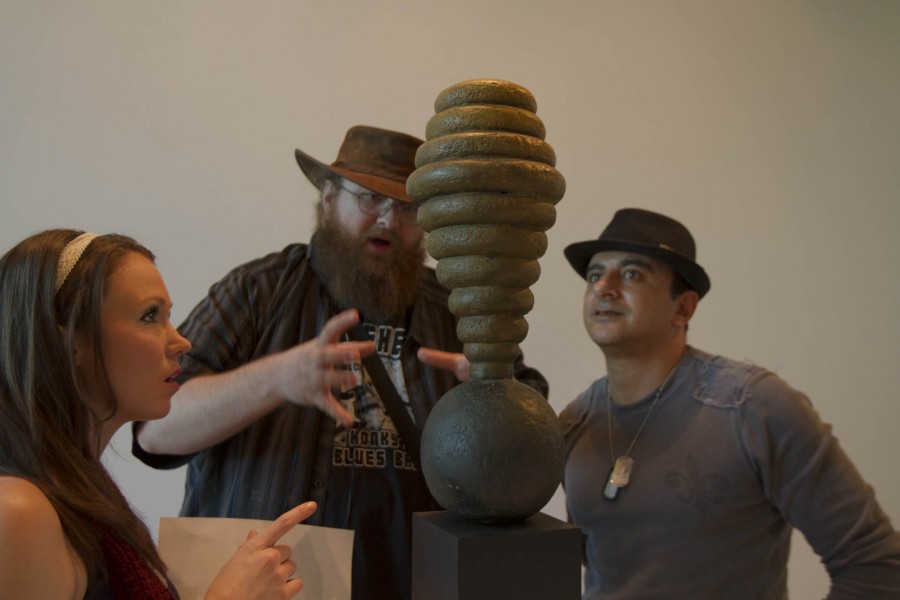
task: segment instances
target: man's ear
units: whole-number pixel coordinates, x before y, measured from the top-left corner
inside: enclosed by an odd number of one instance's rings
[[[686,290],[679,295],[676,299],[676,309],[673,318],[673,325],[687,327],[687,326],[695,311],[699,301],[699,296],[697,292],[693,290]]]
[[[338,185],[334,179],[327,179],[322,183],[321,194],[321,200],[324,206],[330,206],[338,193]]]

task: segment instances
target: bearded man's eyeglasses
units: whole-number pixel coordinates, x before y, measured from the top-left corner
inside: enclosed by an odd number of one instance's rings
[[[343,190],[347,192],[356,198],[359,210],[367,215],[380,217],[386,215],[390,210],[394,210],[399,222],[404,225],[417,225],[417,215],[418,205],[411,202],[406,202],[398,201],[392,198],[365,191],[357,191],[351,190],[343,186],[338,186]]]

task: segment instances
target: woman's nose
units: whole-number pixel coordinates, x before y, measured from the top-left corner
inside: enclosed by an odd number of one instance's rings
[[[174,326],[170,325],[171,330],[173,337],[170,347],[174,353],[176,357],[187,353],[192,347],[191,342],[180,334]]]

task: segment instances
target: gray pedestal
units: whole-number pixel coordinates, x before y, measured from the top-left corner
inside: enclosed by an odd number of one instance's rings
[[[581,529],[539,512],[523,522],[507,525],[485,525],[468,522],[447,511],[414,513],[413,523],[412,600],[505,600],[511,598],[518,600],[579,600],[581,593]]]

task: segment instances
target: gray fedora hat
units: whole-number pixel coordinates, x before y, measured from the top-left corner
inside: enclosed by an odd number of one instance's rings
[[[592,256],[600,251],[615,250],[637,253],[658,259],[684,278],[687,283],[702,298],[710,289],[710,281],[705,271],[696,261],[696,247],[693,237],[683,224],[665,215],[637,208],[625,208],[617,211],[611,221],[596,240],[574,243],[565,248],[564,253],[569,262],[578,274],[584,277],[589,262]]]

